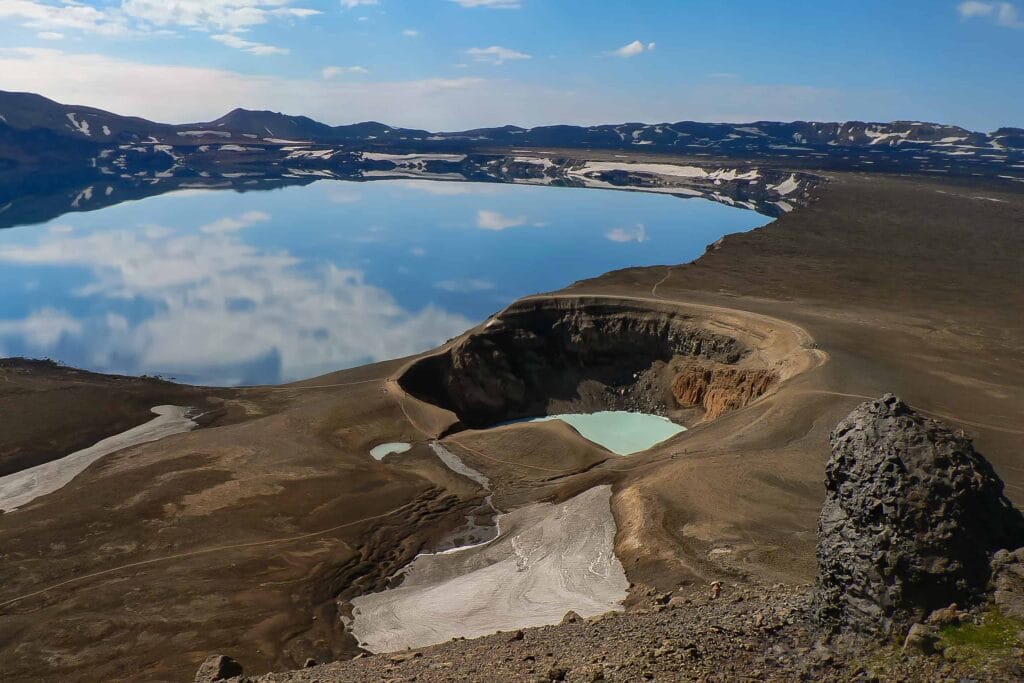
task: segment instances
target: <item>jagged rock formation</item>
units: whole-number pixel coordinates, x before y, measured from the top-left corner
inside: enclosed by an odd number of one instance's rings
[[[891,393],[861,405],[835,427],[831,437],[832,454],[826,468],[826,498],[818,524],[818,577],[814,599],[818,620],[881,638],[903,633],[931,611],[954,603],[971,604],[983,596],[990,577],[989,559],[994,550],[1019,546],[1024,539],[1024,519],[1003,494],[1003,484],[988,462],[975,451],[970,441],[939,423],[920,415]]]
[[[763,369],[748,370],[718,366],[689,366],[680,369],[672,385],[673,394],[677,402],[684,407],[697,407],[705,410],[705,420],[713,420],[725,413],[743,407],[768,391],[779,379],[774,372]]]

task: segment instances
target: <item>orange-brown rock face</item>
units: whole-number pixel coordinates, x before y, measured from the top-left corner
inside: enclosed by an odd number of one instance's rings
[[[672,393],[681,407],[690,408],[702,408],[706,411],[705,420],[712,420],[729,411],[741,408],[765,393],[778,379],[775,373],[764,369],[748,370],[731,367],[696,366],[685,366],[679,369],[672,385]]]

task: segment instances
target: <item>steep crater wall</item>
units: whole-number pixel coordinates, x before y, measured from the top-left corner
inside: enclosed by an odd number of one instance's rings
[[[664,415],[691,424],[742,407],[766,393],[781,379],[744,337],[706,319],[669,306],[643,305],[625,300],[539,298],[520,301],[443,352],[414,362],[398,380],[403,389],[416,398],[454,412],[463,427],[481,428],[512,419],[564,412],[589,412],[597,410],[634,410]]]

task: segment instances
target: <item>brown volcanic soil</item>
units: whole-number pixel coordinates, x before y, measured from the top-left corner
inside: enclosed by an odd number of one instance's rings
[[[152,419],[151,407],[164,404],[188,406],[209,412],[204,423],[222,422],[230,418],[213,397],[227,395],[232,392],[189,387],[156,379],[103,375],[63,366],[51,362],[14,358],[0,360],[0,414],[3,424],[0,434],[0,476],[44,463],[90,446],[101,440]]]
[[[705,583],[718,578],[755,590],[774,583],[804,584],[814,576],[814,528],[821,499],[828,430],[859,401],[893,390],[922,411],[962,426],[996,467],[1015,503],[1024,503],[1024,472],[1019,459],[1024,425],[1024,193],[931,179],[835,174],[814,203],[750,233],[728,237],[693,265],[623,270],[572,286],[553,297],[570,307],[577,296],[649,309],[681,307],[754,344],[791,347],[775,359],[804,358],[804,367],[750,405],[699,424],[661,447],[632,458],[604,460],[598,449],[574,445],[567,463],[547,463],[536,440],[570,443],[573,434],[532,432],[529,438],[509,439],[507,430],[455,433],[444,442],[469,464],[493,478],[498,505],[562,499],[597,483],[614,484],[613,509],[620,527],[615,547],[638,596],[649,587],[706,593]],[[255,673],[356,653],[355,644],[339,625],[334,600],[384,588],[384,578],[458,526],[483,495],[476,486],[444,469],[422,444],[452,427],[457,416],[406,395],[392,379],[404,365],[399,361],[345,371],[291,386],[242,390],[216,396],[236,421],[121,452],[99,461],[64,489],[0,518],[0,669],[4,679],[186,680],[209,652],[226,652]],[[445,676],[480,680],[490,648],[474,648],[471,661],[446,660],[446,650],[425,656],[433,664],[454,661]],[[383,441],[414,441],[411,453],[374,462],[365,451]],[[585,633],[566,627],[544,647],[588,648]],[[42,424],[37,438],[50,440],[61,424]],[[336,680],[360,680],[340,665]]]

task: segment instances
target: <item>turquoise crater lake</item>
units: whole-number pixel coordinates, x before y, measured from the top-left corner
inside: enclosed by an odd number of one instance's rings
[[[623,191],[416,180],[353,182],[328,180],[263,192],[188,190],[117,204],[91,212],[69,213],[47,223],[0,229],[0,356],[46,357],[95,371],[137,375],[155,374],[195,384],[238,385],[280,383],[427,350],[462,332],[524,295],[559,289],[575,281],[623,267],[680,263],[692,260],[725,234],[750,230],[771,220],[766,216],[701,199]],[[93,191],[116,199],[117,189],[97,187]]]
[[[562,414],[513,421],[512,423],[537,422],[560,420],[570,425],[585,438],[620,456],[631,455],[648,449],[686,430],[683,426],[679,425],[664,417],[650,414],[621,411],[599,411],[594,413]]]

